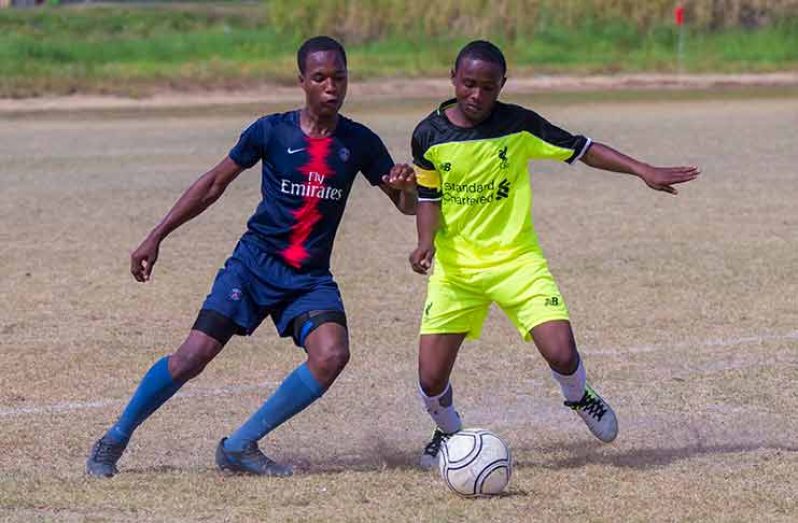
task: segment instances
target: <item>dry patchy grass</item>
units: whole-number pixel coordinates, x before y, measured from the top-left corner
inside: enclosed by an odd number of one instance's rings
[[[183,339],[218,267],[231,250],[259,196],[257,170],[241,176],[218,205],[165,242],[153,283],[138,286],[127,273],[127,253],[196,175],[221,157],[254,114],[81,118],[81,114],[0,121],[0,267],[0,333],[0,520],[46,520],[501,521],[582,519],[599,521],[706,520],[796,520],[798,475],[798,393],[798,280],[798,225],[794,138],[798,115],[797,99],[594,103],[537,107],[554,120],[657,163],[700,163],[705,175],[673,199],[626,177],[548,164],[533,165],[536,223],[553,270],[567,299],[592,382],[615,404],[622,430],[615,444],[601,447],[565,408],[542,361],[500,314],[492,313],[482,339],[465,347],[453,380],[467,425],[484,425],[504,435],[512,445],[517,468],[507,497],[473,502],[450,495],[436,476],[415,469],[416,454],[430,427],[415,395],[415,335],[425,286],[404,261],[414,241],[413,221],[394,212],[380,192],[357,183],[339,235],[333,263],[350,316],[353,360],[329,395],[266,439],[267,451],[296,465],[301,473],[289,481],[220,476],[213,468],[213,450],[218,439],[239,424],[301,358],[301,353],[275,336],[268,322],[252,338],[235,340],[205,372],[139,430],[113,481],[91,481],[82,475],[88,446],[115,417],[148,365]],[[398,160],[406,160],[411,127],[432,107],[428,105],[360,107],[354,116],[379,130]]]

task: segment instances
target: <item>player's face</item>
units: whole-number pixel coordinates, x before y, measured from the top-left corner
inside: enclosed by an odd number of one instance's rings
[[[455,88],[455,94],[460,110],[467,119],[475,124],[482,122],[490,115],[506,79],[500,66],[492,62],[465,57],[452,74],[452,81]]]
[[[346,95],[348,80],[347,70],[340,54],[335,51],[317,51],[306,56],[305,73],[299,76],[300,83],[306,94],[306,102],[309,108],[316,114],[320,116],[333,116],[338,113],[344,101]]]

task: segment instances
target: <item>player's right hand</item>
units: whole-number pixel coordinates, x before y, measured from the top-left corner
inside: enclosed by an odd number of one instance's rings
[[[695,166],[667,167],[659,167],[649,166],[641,175],[641,179],[652,189],[675,195],[679,192],[672,185],[689,182],[697,178],[701,172],[699,168]]]
[[[396,164],[391,169],[389,174],[383,176],[382,179],[383,183],[396,190],[407,192],[414,192],[416,189],[416,178],[415,171],[409,164]]]
[[[145,282],[150,280],[153,267],[157,260],[159,251],[159,242],[148,237],[131,253],[131,262],[130,271],[137,282]]]
[[[435,252],[435,247],[432,245],[426,246],[420,245],[409,255],[409,261],[414,272],[421,274],[427,274],[427,271],[431,268]]]

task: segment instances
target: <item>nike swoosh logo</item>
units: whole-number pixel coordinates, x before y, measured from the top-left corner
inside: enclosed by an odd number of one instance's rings
[[[287,150],[287,151],[289,155],[297,153],[305,150],[305,148],[293,149],[290,146]]]

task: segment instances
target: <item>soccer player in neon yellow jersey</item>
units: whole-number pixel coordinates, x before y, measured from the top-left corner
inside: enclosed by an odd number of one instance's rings
[[[490,304],[494,301],[508,315],[525,341],[533,340],[563,392],[565,404],[576,412],[600,441],[611,442],[618,436],[617,418],[608,403],[587,384],[585,369],[576,347],[567,308],[549,269],[533,228],[528,164],[530,160],[580,161],[595,168],[639,176],[650,188],[676,195],[675,184],[691,181],[700,174],[696,167],[654,167],[580,135],[575,135],[555,126],[531,110],[497,101],[506,80],[506,63],[501,51],[488,41],[474,41],[464,47],[458,55],[451,75],[456,98],[445,102],[418,125],[412,136],[412,151],[417,174],[419,201],[417,212],[418,246],[409,257],[413,270],[425,275],[434,263],[420,329],[419,370],[420,394],[437,427],[420,460],[423,468],[434,466],[442,440],[463,426],[455,408],[449,377],[464,338],[478,338]]]

